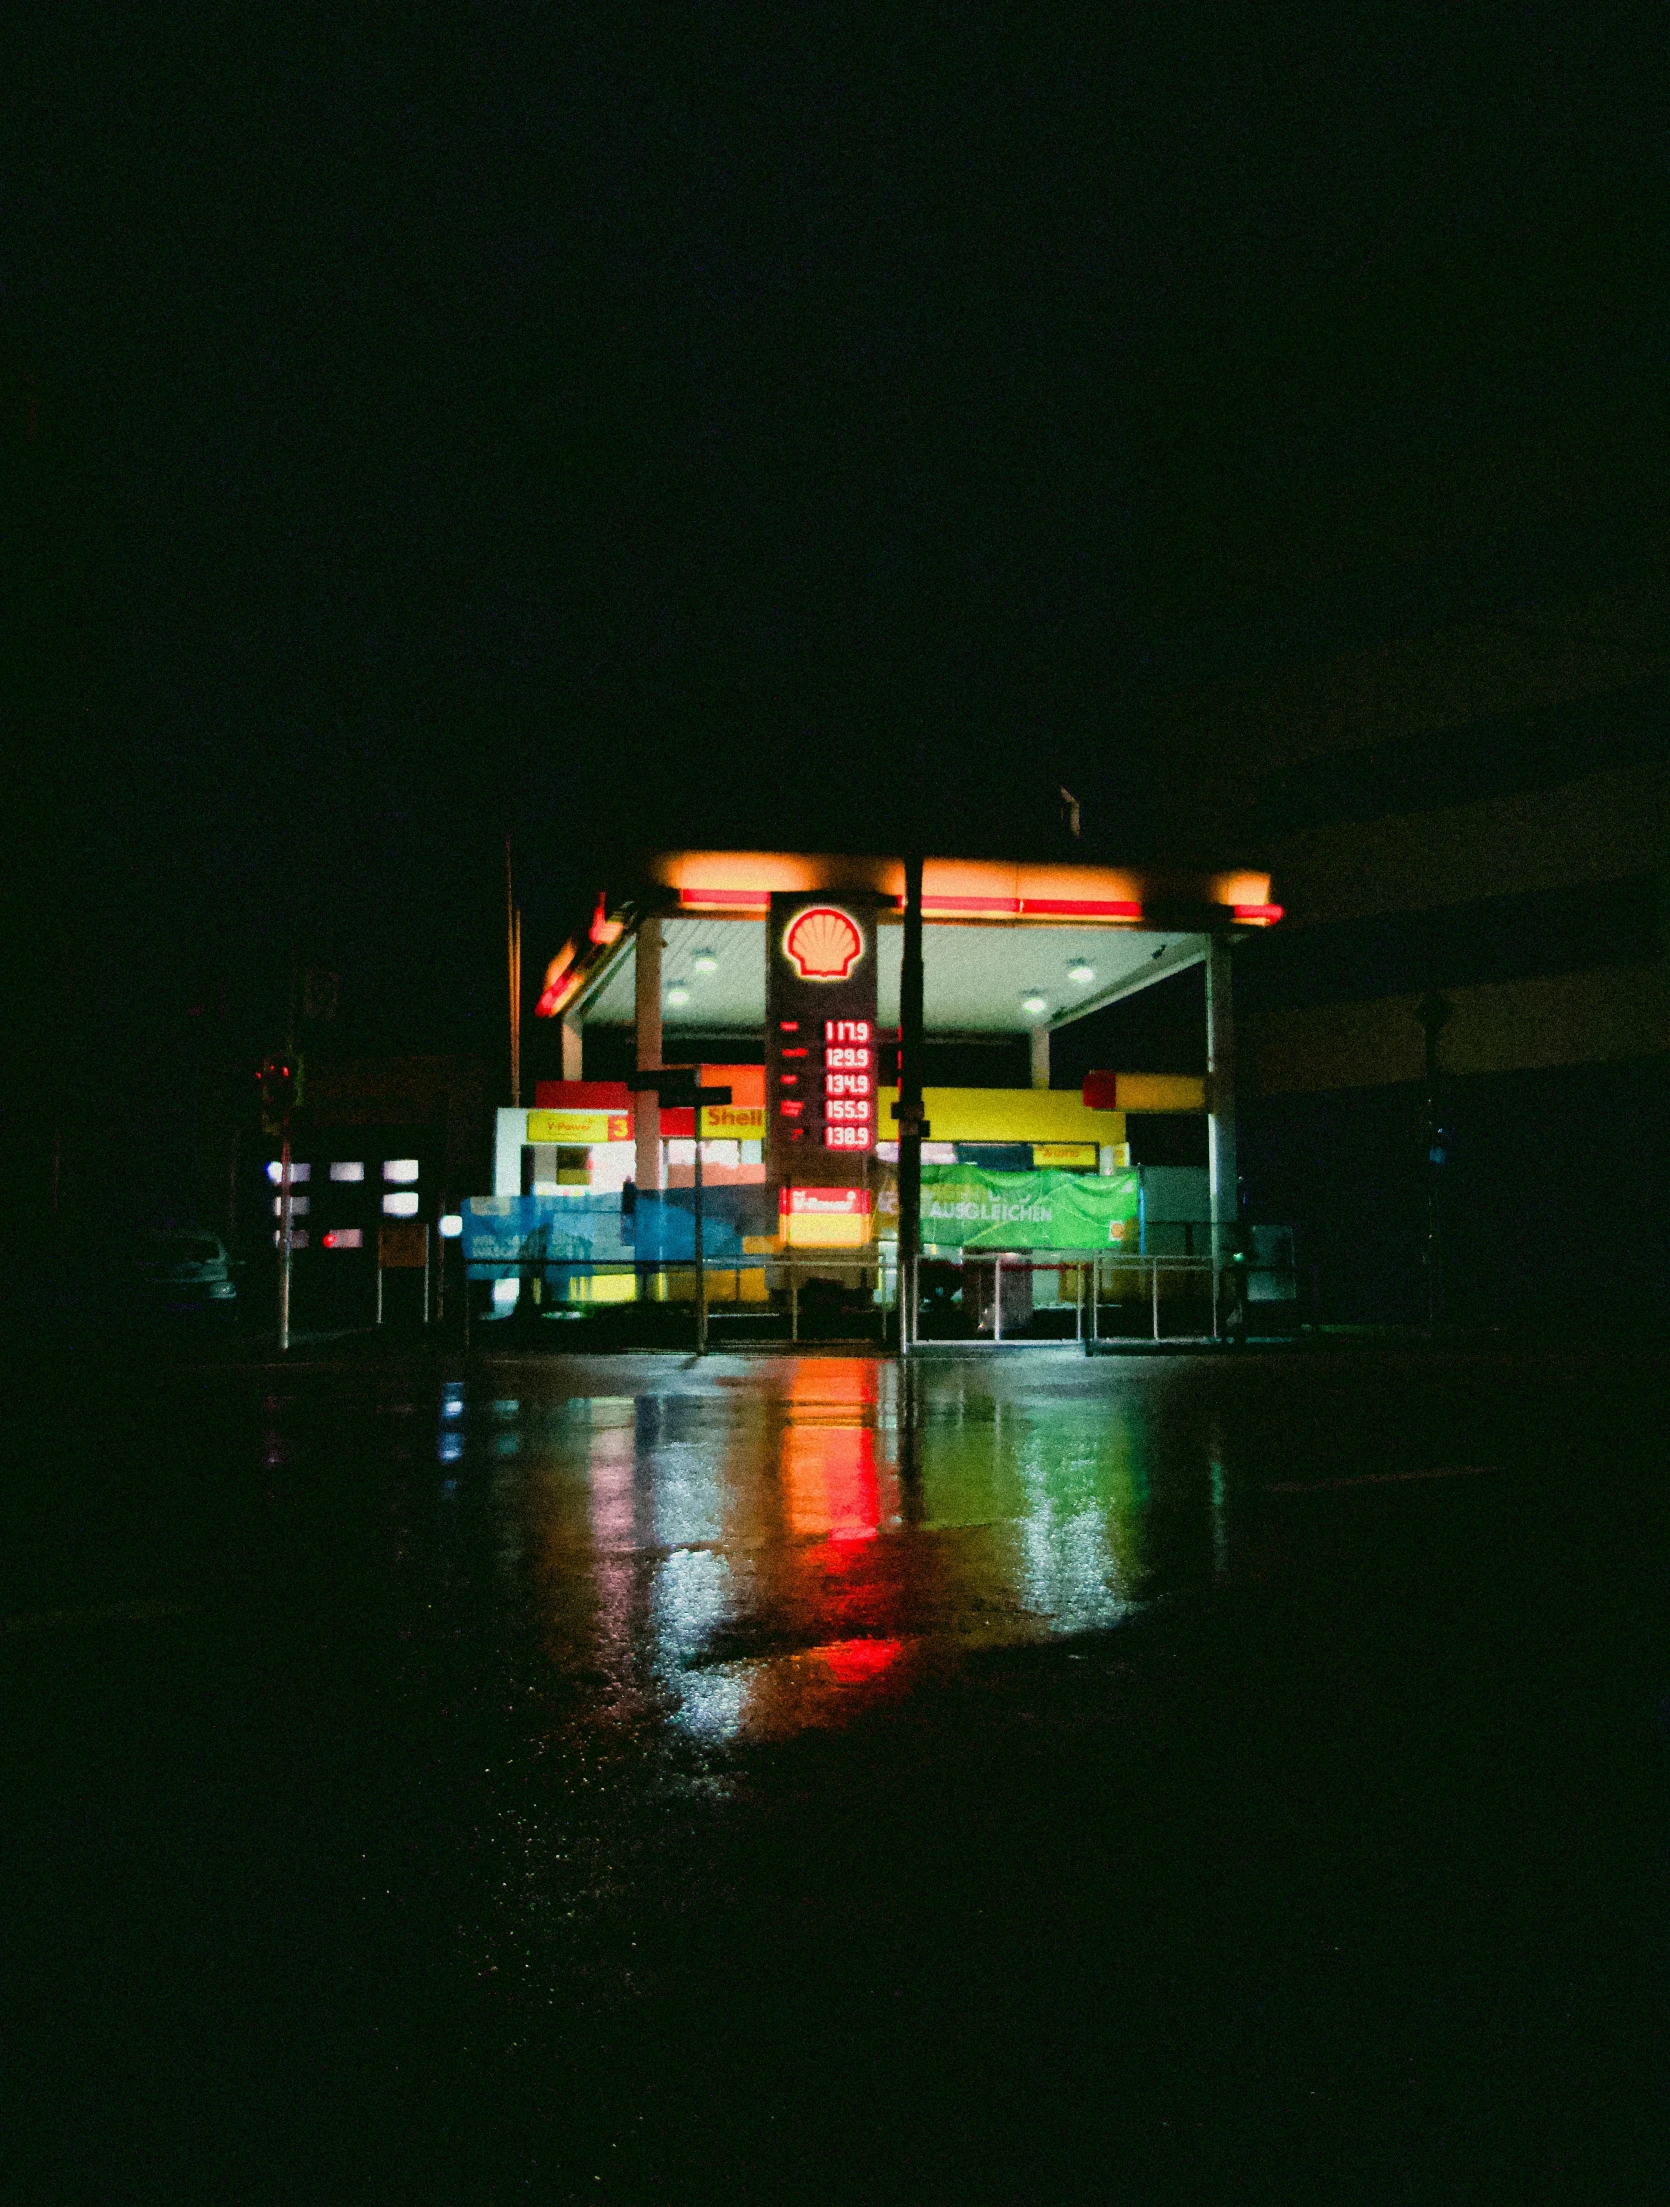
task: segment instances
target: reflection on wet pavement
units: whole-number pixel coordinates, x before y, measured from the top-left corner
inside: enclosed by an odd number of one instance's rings
[[[711,1369],[699,1391],[675,1392],[663,1377],[637,1393],[551,1394],[536,1376],[516,1398],[449,1381],[442,1389],[434,1448],[445,1494],[487,1478],[505,1597],[518,1606],[556,1669],[594,1684],[594,1712],[638,1726],[658,1720],[703,1743],[773,1737],[842,1721],[970,1649],[1111,1627],[1159,1592],[1227,1568],[1223,1474],[1206,1427],[1173,1436],[1161,1467],[1147,1392],[1099,1382],[1003,1399],[976,1369],[941,1368],[906,1383],[889,1362],[822,1358],[733,1374]]]
[[[882,2200],[1540,2198],[1550,2167],[1581,2167],[1573,2196],[1628,2197],[1663,2100],[1635,2087],[1662,2034],[1664,1476],[1658,1368],[1394,1357],[1098,1363],[1049,1350],[897,1368],[869,1359],[505,1358],[448,1379],[428,1359],[135,1392],[76,1424],[58,1403],[14,1449],[0,1622],[9,1789],[1,1935],[43,2199]]]

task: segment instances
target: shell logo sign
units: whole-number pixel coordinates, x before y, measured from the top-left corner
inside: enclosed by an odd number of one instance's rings
[[[843,1186],[848,1163],[860,1177],[863,1157],[875,1148],[879,1041],[876,1033],[877,965],[873,901],[843,896],[842,901],[787,892],[772,895],[767,972],[767,1022],[764,1081],[770,1176],[775,1182]],[[817,1172],[806,1169],[814,1153],[820,1161]]]
[[[797,913],[785,931],[782,951],[800,979],[817,982],[839,982],[848,979],[864,948],[862,932],[848,914],[833,906],[813,905]]]

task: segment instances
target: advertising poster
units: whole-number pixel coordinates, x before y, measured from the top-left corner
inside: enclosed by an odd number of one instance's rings
[[[938,1247],[1005,1250],[1136,1251],[1138,1240],[1138,1172],[1132,1167],[1102,1177],[1066,1171],[1001,1172],[965,1165],[923,1167],[921,1209],[923,1242]]]

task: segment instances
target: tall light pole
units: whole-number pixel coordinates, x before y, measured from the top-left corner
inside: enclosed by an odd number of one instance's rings
[[[1425,995],[1413,1013],[1423,1030],[1425,1039],[1426,1127],[1426,1224],[1425,1255],[1428,1333],[1435,1338],[1443,1324],[1442,1229],[1440,1174],[1446,1160],[1441,1119],[1439,1036],[1454,1012],[1450,1002],[1435,992]]]
[[[520,1050],[521,996],[521,915],[514,898],[511,836],[505,835],[505,882],[507,971],[509,1002],[509,1043],[511,1104],[514,1109],[520,1106],[521,1071]]]
[[[292,1167],[290,1122],[287,1114],[283,1123],[281,1159],[281,1260],[278,1302],[278,1343],[280,1355],[287,1354],[289,1346],[293,1248],[292,1229]]]
[[[301,1097],[301,1060],[293,1053],[267,1058],[259,1073],[263,1130],[281,1137],[280,1182],[280,1266],[278,1282],[278,1330],[280,1354],[287,1353],[289,1345],[293,1233],[291,1116]]]
[[[900,1355],[908,1357],[914,1345],[918,1308],[922,1141],[929,1130],[923,1117],[922,1067],[924,1000],[922,913],[923,857],[918,849],[905,858],[904,934],[901,966],[899,1094],[893,1111],[898,1125],[897,1175],[899,1210],[897,1264]]]

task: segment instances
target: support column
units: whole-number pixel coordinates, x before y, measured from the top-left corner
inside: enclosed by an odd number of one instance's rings
[[[1048,1090],[1050,1086],[1050,1066],[1051,1032],[1047,1025],[1033,1027],[1030,1034],[1030,1053],[1031,1085],[1034,1090]]]
[[[578,1082],[583,1079],[583,1033],[582,1014],[564,1016],[561,1023],[561,1046],[562,1080]]]
[[[922,911],[923,857],[917,852],[905,858],[905,901],[901,963],[899,1093],[897,1105],[898,1147],[897,1185],[898,1189],[897,1292],[900,1355],[908,1356],[914,1346],[919,1304],[920,1214],[923,1092],[922,1073],[924,1014],[923,916]]]
[[[1235,1101],[1235,1056],[1230,943],[1225,937],[1208,937],[1206,960],[1206,1014],[1209,1194],[1214,1259],[1219,1262],[1229,1253],[1229,1231],[1239,1220]]]
[[[635,1025],[637,1066],[640,1071],[659,1069],[662,1063],[662,922],[657,914],[640,921],[635,940]],[[660,1190],[662,1183],[659,1100],[653,1091],[640,1091],[634,1096],[635,1156],[635,1184],[642,1191]]]

